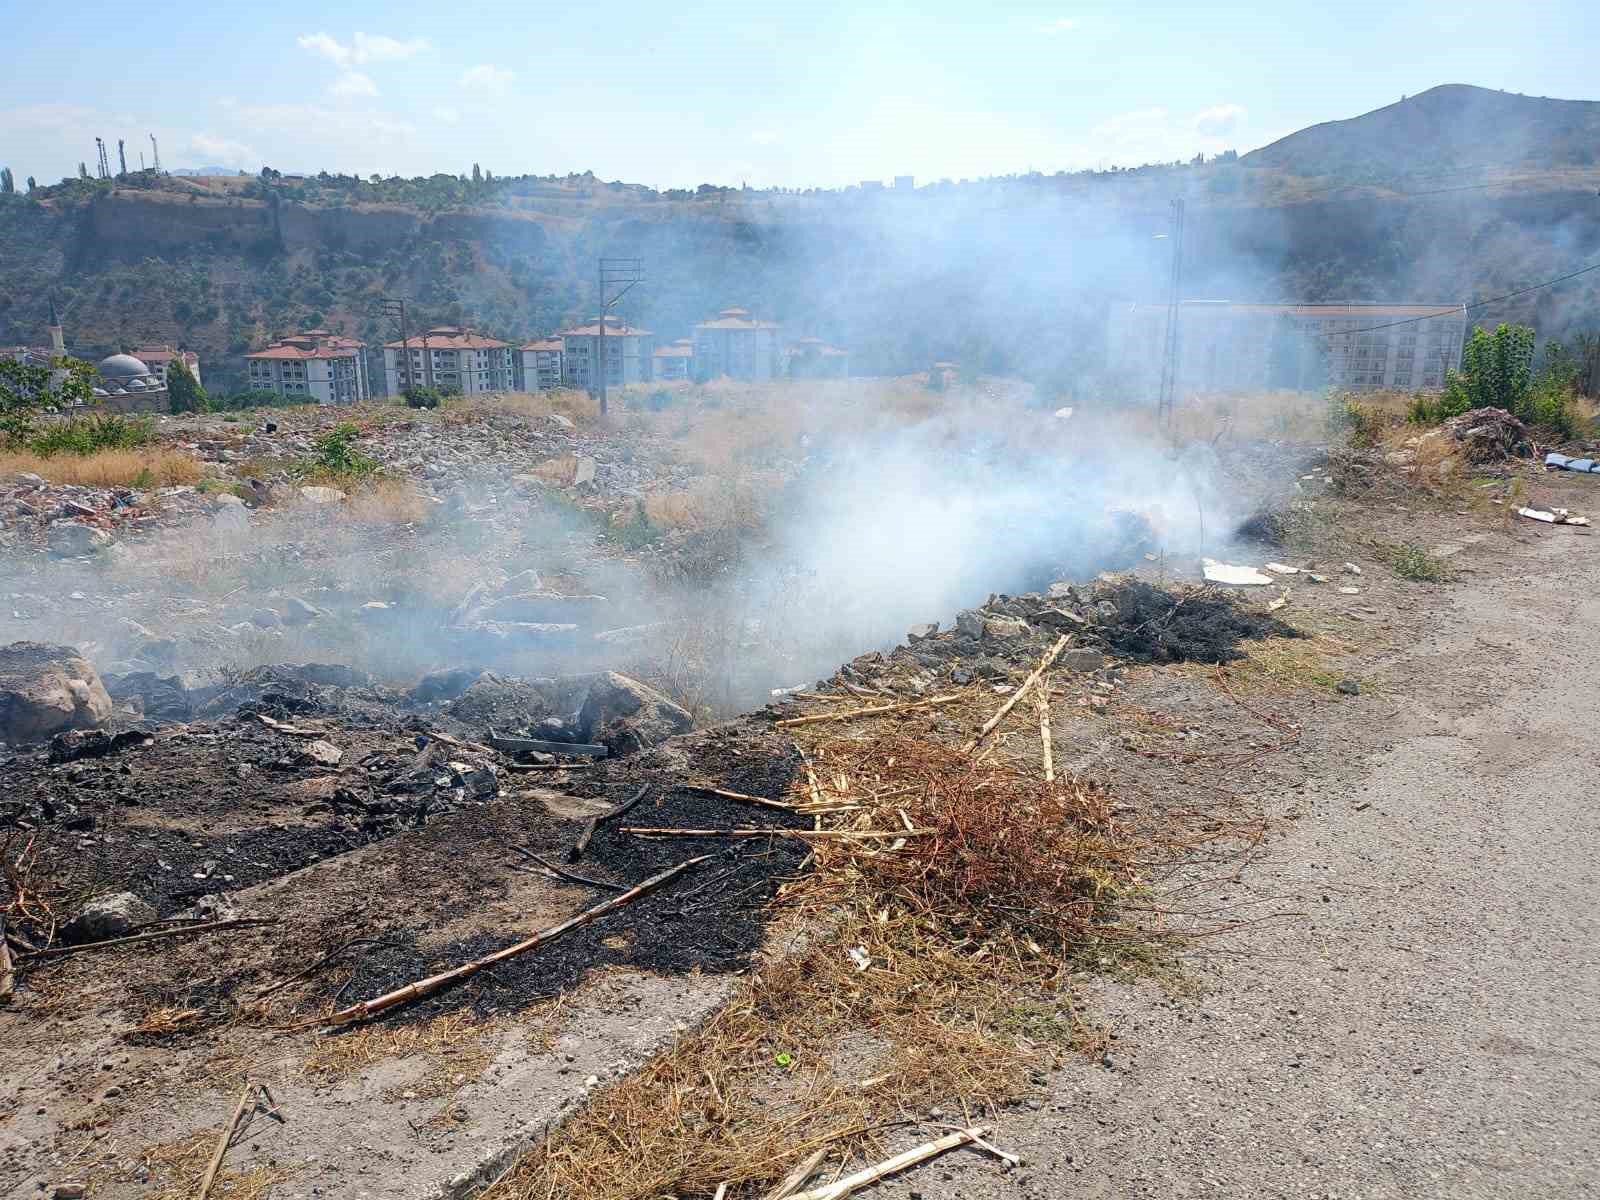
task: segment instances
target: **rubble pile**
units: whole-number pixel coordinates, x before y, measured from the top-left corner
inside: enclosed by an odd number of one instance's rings
[[[1519,419],[1503,409],[1487,407],[1474,409],[1445,421],[1441,432],[1461,445],[1462,452],[1467,461],[1474,464],[1494,464],[1532,456],[1533,449],[1527,428]]]

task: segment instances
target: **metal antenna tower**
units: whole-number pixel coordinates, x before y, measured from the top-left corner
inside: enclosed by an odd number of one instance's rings
[[[395,299],[385,298],[381,303],[381,309],[395,324],[400,335],[402,360],[402,366],[397,376],[403,373],[404,381],[402,391],[410,391],[415,384],[411,355],[409,349],[409,338],[406,314],[406,303],[403,298]]]
[[[106,149],[103,139],[97,136],[95,140],[97,146],[98,164],[98,179],[110,179],[110,173]]]
[[[1158,418],[1164,423],[1170,421],[1176,393],[1180,344],[1179,329],[1180,324],[1184,226],[1184,200],[1176,197],[1171,202],[1172,241],[1173,245],[1167,319],[1161,381],[1158,405]]]
[[[119,163],[120,168],[119,177],[124,177],[128,174],[125,152],[125,144],[123,139],[119,138],[118,141]]]
[[[149,137],[152,144],[153,160],[153,169],[158,176],[162,171],[156,136],[152,132]]]
[[[644,279],[642,258],[613,258],[603,257],[598,260],[599,304],[595,373],[598,383],[590,388],[598,397],[599,411],[602,416],[607,413],[608,365],[605,353],[605,338],[607,318],[611,310],[627,292]],[[626,364],[624,360],[618,381],[626,384]]]

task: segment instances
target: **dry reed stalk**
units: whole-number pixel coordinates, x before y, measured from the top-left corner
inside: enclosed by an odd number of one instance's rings
[[[1043,773],[1046,782],[1053,782],[1055,777],[1048,693],[1048,681],[1044,680],[1034,690],[1033,695],[1039,721],[1042,752]]]
[[[778,720],[773,724],[777,728],[793,728],[827,722],[852,720],[857,718],[915,710],[950,703],[962,698],[955,694],[946,694],[916,701],[802,716]]]
[[[913,828],[893,830],[803,830],[776,828],[687,829],[665,827],[621,827],[620,832],[636,836],[655,838],[725,838],[736,839],[770,837],[788,837],[819,840],[844,840],[897,839],[930,835],[934,830]]]
[[[681,786],[686,790],[732,800],[781,810],[794,811],[796,806],[785,802],[707,785],[685,784]]]
[[[963,746],[962,752],[970,754],[1006,716],[1053,663],[1071,640],[1071,635],[1062,635],[1030,674],[994,715],[985,723],[976,736]]]
[[[910,1168],[957,1147],[975,1142],[989,1131],[984,1127],[975,1127],[949,1134],[903,1152],[891,1158],[822,1187],[794,1194],[790,1200],[839,1200],[886,1177]]]
[[[278,925],[277,919],[257,918],[241,918],[193,925],[88,943],[56,947],[50,947],[30,952],[28,956],[61,956],[146,942],[159,939],[223,931],[228,929]]]
[[[255,1084],[247,1078],[237,1104],[215,1147],[207,1169],[197,1190],[195,1200],[206,1200],[215,1181],[240,1120],[248,1103],[254,1094]]]

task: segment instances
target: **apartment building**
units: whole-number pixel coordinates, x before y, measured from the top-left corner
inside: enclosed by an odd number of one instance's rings
[[[618,316],[606,315],[603,335],[598,321],[562,331],[559,335],[563,344],[562,369],[565,383],[571,387],[593,390],[599,386],[598,362],[603,342],[607,388],[650,381],[652,377],[653,334],[649,331],[626,325]]]
[[[843,378],[849,375],[849,355],[847,351],[828,344],[818,337],[804,337],[795,342],[786,352],[786,372],[792,378]]]
[[[514,390],[517,373],[516,351],[511,344],[462,327],[442,326],[412,335],[409,339],[387,343],[384,347],[385,381],[388,395],[398,394],[413,386],[424,386],[467,395]]]
[[[746,380],[770,380],[780,375],[779,327],[776,323],[755,319],[743,308],[732,307],[720,311],[715,318],[694,326],[693,351],[695,377],[704,380],[722,376]]]
[[[264,390],[322,405],[342,405],[363,402],[371,398],[364,343],[326,330],[314,329],[292,335],[246,355],[248,384],[252,390]]]
[[[159,375],[163,388],[168,386],[168,373],[171,363],[181,354],[195,380],[203,386],[198,355],[192,351],[180,351],[169,345],[137,348],[130,353],[145,363],[153,373]]]
[[[657,381],[683,381],[693,378],[694,347],[692,338],[684,338],[654,349],[652,356],[652,374]]]
[[[564,343],[560,337],[551,337],[530,342],[520,348],[518,388],[525,391],[546,391],[561,388],[563,381],[563,367]]]
[[[1352,390],[1442,388],[1446,370],[1458,366],[1469,321],[1462,305],[1352,304],[1279,305],[1192,301],[1179,304],[1177,386],[1182,392],[1278,389],[1313,390],[1328,386]],[[1160,387],[1169,309],[1162,304],[1126,304],[1113,307],[1108,328],[1108,367],[1134,393],[1154,400]]]

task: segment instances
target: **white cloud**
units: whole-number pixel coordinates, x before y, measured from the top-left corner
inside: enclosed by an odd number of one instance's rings
[[[1192,120],[1192,126],[1196,132],[1208,136],[1225,136],[1234,132],[1245,118],[1247,111],[1245,107],[1232,103],[1225,103],[1209,107],[1197,113]]]
[[[458,110],[449,106],[440,105],[432,108],[432,114],[437,120],[449,124],[454,124],[461,118]]]
[[[250,166],[260,162],[260,156],[246,144],[230,139],[199,133],[190,138],[188,148],[206,160],[202,165]]]
[[[371,78],[364,73],[346,70],[329,89],[333,95],[343,97],[373,97],[379,94],[377,86]]]
[[[1068,32],[1077,27],[1077,20],[1070,18],[1059,18],[1040,27],[1039,32],[1048,35],[1056,35]]]
[[[429,43],[421,38],[402,40],[385,35],[371,35],[358,31],[347,45],[324,31],[297,37],[297,44],[308,52],[320,55],[342,68],[374,62],[410,58],[430,48]]]
[[[770,130],[760,130],[751,134],[751,141],[758,145],[767,146],[777,144],[780,139],[779,134]]]
[[[250,132],[263,135],[292,135],[302,143],[307,128],[319,130],[325,143],[338,144],[347,140],[362,142],[370,139],[396,141],[412,137],[417,131],[410,123],[376,112],[365,112],[298,104],[270,104],[243,107],[236,112],[239,124]]]
[[[480,64],[470,68],[461,75],[460,82],[461,87],[497,94],[504,94],[509,88],[515,76],[513,71],[488,64]]]

